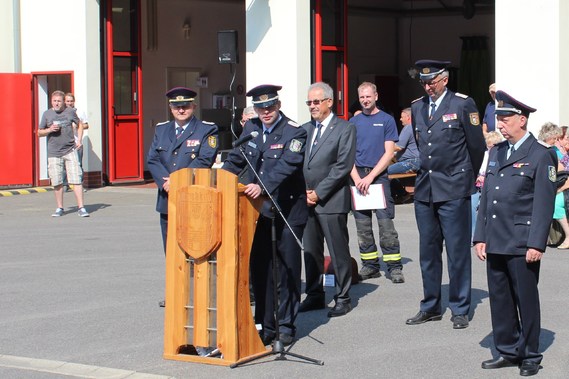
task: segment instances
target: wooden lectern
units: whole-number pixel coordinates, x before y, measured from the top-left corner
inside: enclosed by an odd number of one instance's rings
[[[263,344],[256,329],[250,304],[249,281],[249,260],[260,202],[254,203],[245,196],[236,176],[224,170],[196,169],[182,169],[171,174],[170,179],[168,230],[166,262],[164,358],[169,359],[220,365],[231,365],[245,359],[265,354],[267,350]],[[200,356],[196,350],[200,351],[218,349],[210,356]]]

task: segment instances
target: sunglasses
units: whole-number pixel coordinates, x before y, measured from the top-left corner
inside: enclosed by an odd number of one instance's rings
[[[446,78],[444,77],[442,77],[442,78],[436,81],[427,82],[420,80],[419,81],[420,85],[423,87],[425,86],[432,87],[439,83],[440,82]]]
[[[316,105],[320,105],[323,101],[328,100],[330,99],[328,98],[323,98],[325,99],[317,100],[319,99],[313,100],[308,100],[305,102],[307,106],[311,106],[312,104]]]

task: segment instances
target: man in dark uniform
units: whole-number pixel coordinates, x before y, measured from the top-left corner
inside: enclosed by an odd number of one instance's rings
[[[250,119],[245,124],[242,136],[248,136],[257,131],[257,136],[241,147],[237,147],[230,152],[222,168],[237,175],[248,165],[242,153],[246,155],[268,191],[278,204],[291,229],[285,223],[279,214],[273,211],[272,202],[267,198],[263,205],[256,229],[251,254],[251,276],[255,300],[255,322],[262,325],[261,338],[266,345],[275,339],[277,326],[274,319],[274,286],[272,272],[273,263],[272,254],[271,219],[275,218],[279,280],[277,286],[279,293],[278,326],[280,340],[284,346],[292,344],[296,332],[295,321],[299,308],[301,277],[301,250],[300,243],[307,218],[307,211],[305,185],[302,169],[306,138],[306,131],[280,111],[281,105],[278,94],[282,87],[274,85],[260,85],[248,91],[246,95],[252,97],[252,102],[258,117]],[[252,170],[247,169],[242,180],[246,185],[245,194],[254,199],[265,194]]]
[[[420,169],[417,173],[414,198],[415,213],[420,236],[420,259],[424,296],[417,314],[406,321],[409,326],[442,319],[441,303],[442,251],[444,240],[448,257],[449,289],[449,306],[452,312],[453,329],[462,329],[468,327],[471,298],[471,251],[470,247],[471,209],[470,197],[475,191],[475,180],[483,159],[485,144],[477,108],[473,100],[465,95],[446,89],[449,74],[446,69],[451,62],[421,60],[416,62],[420,75],[420,82],[427,95],[412,102],[412,123],[420,156]]]
[[[474,237],[476,253],[480,260],[487,260],[487,274],[494,343],[500,357],[482,362],[482,368],[489,369],[520,365],[520,376],[530,376],[538,373],[543,355],[539,352],[540,324],[540,308],[538,286],[540,263],[545,250],[554,207],[557,160],[556,153],[538,142],[527,130],[527,121],[530,113],[536,110],[518,101],[501,90],[496,92],[496,105],[497,126],[506,140],[490,150]]]
[[[218,128],[214,123],[198,120],[193,114],[196,106],[194,100],[197,94],[188,88],[176,87],[165,93],[169,100],[169,106],[174,120],[157,124],[155,134],[147,156],[147,162],[148,168],[158,188],[156,211],[160,213],[160,221],[164,251],[166,251],[168,220],[168,194],[170,186],[170,174],[180,169],[187,168],[210,168],[214,163],[218,148]],[[163,308],[165,302],[161,301],[159,305]]]

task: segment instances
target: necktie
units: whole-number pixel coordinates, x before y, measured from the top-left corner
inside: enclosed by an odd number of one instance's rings
[[[511,145],[510,149],[508,151],[507,155],[507,159],[509,159],[515,151],[515,149],[514,145]]]
[[[265,143],[268,135],[270,134],[269,130],[265,130],[263,133],[263,143]]]
[[[311,151],[311,155],[314,150],[314,148],[318,143],[321,133],[321,128],[322,124],[320,122],[316,122],[315,135],[315,137],[312,144]]]
[[[183,132],[183,128],[179,126],[177,127],[176,128],[176,138],[179,138],[182,134]]]
[[[436,105],[435,103],[431,103],[430,106],[431,108],[430,113],[429,120],[432,120],[435,112]]]

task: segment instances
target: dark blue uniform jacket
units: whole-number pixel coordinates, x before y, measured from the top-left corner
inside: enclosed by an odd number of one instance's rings
[[[467,197],[475,192],[475,180],[481,165],[486,147],[480,123],[480,118],[474,101],[468,97],[448,90],[431,120],[429,120],[429,99],[427,95],[412,103],[412,124],[420,156],[421,166],[417,174],[414,198],[419,201],[426,202],[440,202],[454,200]]]
[[[281,113],[282,118],[274,127],[263,144],[263,129],[261,121],[256,118],[247,122],[241,135],[247,135],[255,131],[259,132],[258,136],[243,146],[245,153],[267,188],[268,192],[275,198],[290,225],[294,226],[306,224],[308,215],[305,182],[302,169],[306,140],[306,131]],[[237,147],[229,153],[227,160],[224,163],[223,168],[237,175],[248,165]],[[246,184],[259,182],[249,168],[242,181]],[[262,212],[264,216],[270,217],[271,201],[265,201]]]
[[[176,139],[175,121],[171,121],[157,125],[153,141],[148,152],[147,161],[148,168],[158,188],[158,193],[156,210],[161,213],[168,214],[168,193],[162,189],[164,178],[168,178],[172,172],[185,168],[210,168],[215,160],[218,148],[218,129],[215,124],[198,120],[196,117],[192,117],[189,124],[180,137]]]
[[[557,165],[557,159],[555,151],[540,144],[531,134],[528,139],[506,161],[506,153],[509,148],[507,140],[493,147],[490,152],[473,241],[486,243],[486,252],[490,254],[525,255],[528,248],[534,248],[544,252],[553,215],[556,190],[555,180]]]

